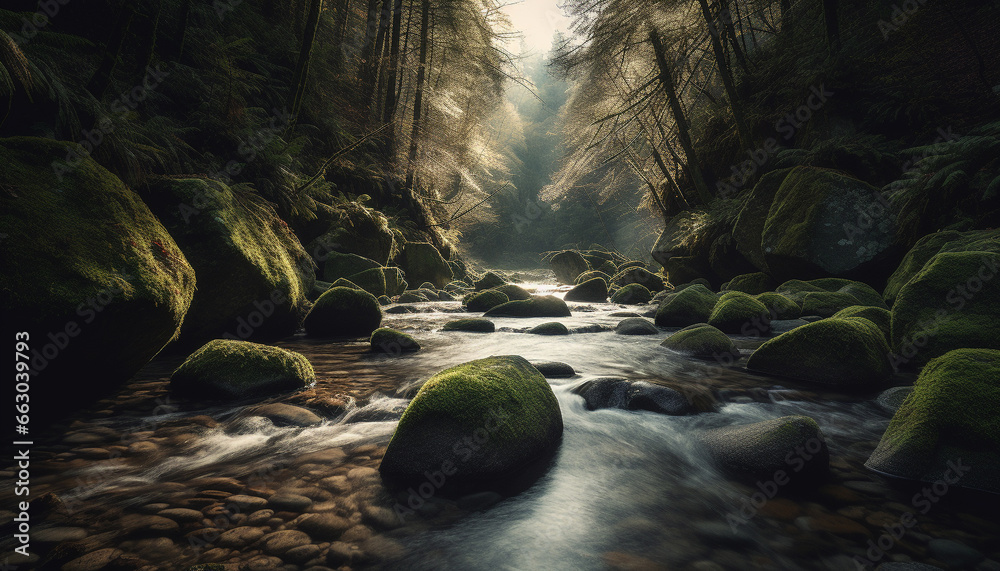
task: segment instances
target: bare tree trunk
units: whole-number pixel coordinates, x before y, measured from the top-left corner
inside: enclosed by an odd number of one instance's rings
[[[678,138],[687,157],[686,170],[694,185],[701,203],[706,204],[713,198],[702,175],[689,132],[687,123],[677,95],[672,75],[672,71],[667,63],[664,50],[656,27],[651,27],[649,31],[649,38],[653,47],[659,69],[659,78],[667,93],[669,104],[678,128]]]
[[[385,105],[383,109],[383,122],[387,123],[391,121],[395,112],[397,103],[396,78],[398,71],[398,67],[400,51],[400,44],[402,12],[402,0],[395,0],[393,10],[392,29],[386,89]]]
[[[162,47],[161,52],[163,59],[170,61],[180,61],[183,54],[184,40],[192,6],[193,0],[184,0],[178,13],[176,27],[172,30],[165,32],[161,32],[161,37],[158,41]]]
[[[726,60],[725,53],[720,40],[720,34],[714,22],[708,5],[707,0],[699,0],[705,20],[709,27],[709,36],[716,58],[719,71],[730,103],[741,144],[747,149],[751,149],[752,139],[735,88],[735,84],[731,70]]]
[[[135,15],[134,9],[127,6],[119,11],[117,20],[111,36],[105,46],[104,54],[100,65],[88,82],[86,89],[98,100],[102,99],[110,84],[112,75],[121,55],[128,32]]]
[[[309,62],[322,8],[323,0],[312,0],[304,31],[304,35],[298,58],[294,79],[292,84],[293,92],[288,104],[291,110],[292,122],[296,121],[300,111],[308,76]]]
[[[383,0],[382,7],[379,17],[377,34],[374,41],[372,54],[368,61],[368,67],[366,71],[366,79],[363,90],[368,99],[370,116],[378,116],[379,89],[384,68],[382,64],[384,57],[384,49],[385,39],[391,23],[391,6],[392,0]]]
[[[350,10],[351,0],[339,0],[337,11],[335,16],[333,44],[338,49],[337,54],[333,62],[334,70],[338,72],[342,70],[344,66],[343,50],[342,50],[344,39],[350,18]]]
[[[421,0],[421,21],[419,55],[419,64],[416,81],[413,113],[413,117],[405,183],[406,193],[412,193],[413,187],[416,155],[417,155],[424,86],[428,47],[428,36],[430,17],[430,0]]]
[[[831,52],[835,52],[839,50],[840,38],[838,11],[839,0],[823,0],[824,17],[828,44]]]

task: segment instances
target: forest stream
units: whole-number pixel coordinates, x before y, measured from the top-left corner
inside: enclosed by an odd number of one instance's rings
[[[34,494],[56,493],[63,504],[49,506],[58,513],[32,532],[34,543],[55,554],[65,541],[112,545],[72,569],[100,569],[100,558],[140,557],[161,569],[185,569],[197,563],[244,563],[246,569],[305,569],[317,565],[407,569],[854,569],[856,559],[918,561],[951,549],[959,559],[962,549],[996,550],[997,525],[984,503],[964,506],[960,499],[939,508],[919,496],[919,490],[894,487],[863,467],[892,416],[869,398],[822,392],[733,366],[690,359],[659,345],[670,329],[648,336],[617,335],[614,330],[626,307],[608,303],[571,303],[572,317],[559,319],[571,334],[546,336],[525,333],[549,318],[493,318],[498,331],[488,334],[440,330],[444,323],[467,315],[458,301],[405,304],[413,313],[386,313],[384,325],[411,334],[421,342],[420,352],[401,355],[375,351],[366,343],[294,336],[276,344],[307,356],[317,370],[317,386],[272,400],[296,405],[319,392],[355,397],[317,417],[278,422],[247,414],[248,406],[199,407],[168,395],[166,379],[180,360],[167,356],[153,361],[116,394],[83,412],[67,433],[32,450]],[[532,362],[555,361],[572,365],[574,377],[549,379],[565,424],[561,445],[547,470],[523,492],[506,497],[483,491],[454,500],[386,489],[376,469],[403,410],[422,382],[448,366],[497,354],[521,355]],[[830,452],[830,477],[819,489],[796,491],[768,481],[749,487],[724,477],[694,438],[707,429],[789,416],[806,415],[818,421]],[[601,375],[663,383],[712,398],[714,411],[679,416],[613,408],[590,410],[572,388]],[[565,294],[546,269],[520,274],[523,287],[537,294]],[[735,336],[744,358],[761,342],[755,338]],[[897,526],[908,511],[917,519],[913,528]],[[894,526],[905,531],[900,538],[879,538]]]

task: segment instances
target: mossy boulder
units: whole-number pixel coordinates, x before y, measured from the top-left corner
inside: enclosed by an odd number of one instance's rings
[[[859,225],[860,213],[885,212],[879,189],[843,173],[832,170],[800,165],[787,174],[773,198],[761,236],[761,246],[767,267],[772,275],[785,277],[800,276],[818,277],[826,275],[845,277],[869,274],[883,275],[880,266],[887,258],[895,241],[895,221],[893,216],[868,216],[868,224]]]
[[[729,291],[734,291],[746,293],[755,296],[766,292],[773,291],[778,284],[768,275],[762,272],[755,272],[757,273],[744,274],[736,276],[729,281],[725,289]]]
[[[584,257],[579,252],[572,250],[566,250],[557,253],[550,258],[549,265],[555,273],[558,281],[565,284],[574,284],[577,276],[591,269],[590,265]]]
[[[442,331],[462,331],[482,333],[491,333],[495,331],[495,324],[490,320],[479,318],[468,318],[450,321],[444,324]]]
[[[450,267],[435,246],[427,242],[407,242],[403,247],[401,252],[395,261],[397,266],[402,268],[408,281],[415,283],[430,282],[437,288],[442,288],[455,278]]]
[[[407,353],[419,351],[421,347],[417,341],[411,336],[391,328],[383,327],[373,331],[370,338],[371,350],[396,356],[402,353]]]
[[[1000,253],[1000,228],[967,232],[943,231],[924,236],[910,249],[888,281],[883,296],[888,306],[892,306],[900,290],[938,253],[951,252],[978,251]]]
[[[504,284],[491,289],[504,293],[510,301],[526,300],[531,298],[531,293],[522,287],[515,284]]]
[[[795,319],[802,315],[800,305],[791,299],[783,295],[776,292],[767,292],[754,296],[769,310],[772,319],[785,320]]]
[[[385,275],[382,268],[377,267],[350,276],[346,279],[355,284],[363,290],[376,296],[386,295],[387,291],[385,280]]]
[[[655,315],[655,325],[663,327],[683,327],[697,323],[707,322],[718,300],[718,296],[703,285],[699,284],[684,289],[678,293],[669,295],[662,302]]]
[[[773,171],[763,175],[751,191],[733,227],[732,234],[738,252],[742,254],[752,265],[761,270],[766,270],[767,266],[761,244],[761,237],[764,231],[770,209],[775,195],[789,173],[793,169],[787,168]],[[745,293],[761,293],[748,291]]]
[[[569,331],[565,325],[559,322],[548,322],[535,326],[528,330],[528,334],[545,335],[568,335]]]
[[[467,491],[516,476],[530,466],[551,456],[559,446],[564,428],[558,401],[544,377],[521,356],[498,356],[473,361],[447,369],[431,377],[419,390],[404,412],[384,454],[379,470],[385,480],[402,485],[426,481],[426,474],[445,470],[443,463],[447,462],[453,467],[444,482],[445,490]],[[484,432],[485,438],[477,438],[475,447],[455,445]]]
[[[404,272],[400,268],[394,267],[383,267],[381,269],[385,285],[385,295],[390,296],[399,295],[408,288],[408,282],[406,281]]]
[[[823,317],[831,317],[842,309],[856,305],[858,301],[854,296],[840,292],[824,292],[811,292],[806,294],[803,298],[801,311],[802,315],[818,316]]]
[[[222,183],[206,179],[161,177],[150,181],[148,202],[196,271],[197,290],[182,327],[182,340],[191,343],[222,336],[236,336],[242,339],[273,339],[294,333],[308,309],[306,295],[312,288],[315,277],[315,265],[294,234],[270,207],[239,198],[237,193]]]
[[[719,329],[706,323],[699,323],[687,327],[675,333],[662,342],[661,346],[683,354],[698,358],[719,359],[725,361],[730,361],[739,358],[740,354],[738,349],[731,339]]]
[[[624,286],[615,291],[609,300],[613,303],[631,305],[641,304],[650,302],[653,296],[651,292],[643,285],[637,283],[633,283]]]
[[[867,319],[877,325],[886,337],[887,343],[891,337],[891,313],[886,309],[878,307],[864,306],[855,305],[842,309],[832,316],[836,318],[858,317]]]
[[[607,283],[611,281],[611,275],[601,271],[595,270],[589,270],[591,271],[584,272],[577,276],[574,283],[578,285],[595,278],[601,278]]]
[[[172,374],[169,381],[171,391],[181,397],[203,400],[238,400],[267,397],[274,394],[297,390],[309,386],[315,382],[314,370],[308,360],[301,354],[276,347],[238,340],[219,339],[208,342],[188,357]]]
[[[592,270],[606,275],[613,276],[619,271],[616,265],[613,261],[609,260],[604,260]]]
[[[335,252],[331,252],[322,263],[323,270],[322,274],[325,281],[333,282],[340,278],[345,278],[373,268],[379,268],[380,264],[376,261],[353,254]]]
[[[989,252],[945,252],[935,255],[900,291],[892,309],[891,330],[895,364],[919,365],[957,348],[979,348],[1000,349],[1000,254]]]
[[[603,278],[595,277],[575,286],[564,295],[564,300],[578,302],[603,302],[607,301],[608,295],[608,288],[607,283]]]
[[[483,276],[474,282],[474,290],[481,291],[491,289],[501,286],[507,283],[507,280],[495,272],[487,271]]]
[[[474,289],[474,286],[462,280],[456,280],[451,282],[445,286],[444,290],[454,294],[463,293]]]
[[[380,212],[355,202],[345,202],[329,208],[328,216],[324,216],[330,225],[306,246],[307,251],[318,263],[322,263],[330,255],[337,252],[355,254],[375,261],[377,265],[384,265],[397,254],[402,243],[401,238],[389,226],[388,218]]]
[[[417,288],[419,289],[411,290],[413,293],[421,295],[429,301],[439,301],[440,298],[436,290],[427,288]]]
[[[554,296],[533,296],[528,300],[510,301],[495,307],[486,312],[485,316],[506,317],[567,317],[571,316],[570,310],[564,301]]]
[[[497,306],[509,302],[507,295],[497,290],[487,290],[473,293],[466,296],[463,303],[470,312],[485,312]]]
[[[83,159],[59,176],[53,170],[53,161],[61,161],[77,148],[73,144],[33,138],[0,139],[0,231],[0,300],[6,336],[13,346],[16,331],[28,331],[36,389],[31,394],[31,420],[38,422],[57,417],[129,378],[177,336],[195,294],[195,271],[168,232],[137,195],[127,188],[119,179],[91,159]]]
[[[765,342],[750,357],[746,365],[749,370],[808,382],[835,386],[842,389],[875,390],[891,376],[892,372],[888,358],[888,346],[880,328],[867,319],[852,317],[824,319],[798,327]]]
[[[758,336],[766,336],[770,331],[770,325],[771,315],[767,307],[751,295],[738,291],[730,291],[720,297],[708,319],[707,323],[725,333]]]
[[[878,292],[865,283],[841,278],[821,278],[816,280],[804,281],[795,279],[784,282],[776,288],[776,292],[788,297],[801,305],[805,300],[806,295],[813,293],[837,293],[849,295],[855,299],[859,305],[887,308]]]
[[[361,287],[346,278],[339,278],[327,287],[325,291],[333,287],[346,287],[352,289],[362,290],[363,291]]]
[[[613,276],[610,285],[614,287],[623,287],[632,284],[640,284],[648,290],[653,292],[657,292],[665,289],[665,286],[663,277],[648,271],[643,267],[631,267],[621,270]]]
[[[788,416],[765,421],[708,430],[698,435],[697,440],[724,473],[733,478],[750,482],[764,481],[768,482],[777,481],[779,471],[787,486],[797,488],[814,486],[823,481],[829,472],[829,451],[822,433],[816,421],[806,416]]]
[[[426,295],[416,290],[408,290],[399,295],[397,299],[397,303],[418,303],[431,301]]]
[[[304,325],[307,335],[324,337],[337,336],[355,337],[368,336],[381,324],[383,313],[376,297],[365,291],[342,287],[332,287],[319,298],[305,319]]]
[[[646,319],[641,317],[628,317],[619,322],[615,329],[615,333],[621,335],[655,335],[661,332],[653,323]]]
[[[948,473],[949,482],[964,487],[1000,493],[1000,412],[1000,351],[987,349],[957,349],[933,359],[924,367],[910,394],[895,414],[878,446],[866,463],[867,468],[892,476],[927,482],[939,481]],[[973,468],[956,473],[958,465]],[[954,482],[955,475],[962,477]]]

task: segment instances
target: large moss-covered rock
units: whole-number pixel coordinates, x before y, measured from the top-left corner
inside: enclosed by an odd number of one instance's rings
[[[579,252],[572,250],[565,250],[556,254],[549,260],[549,264],[555,273],[558,281],[567,284],[574,284],[577,276],[591,269],[590,265],[584,257]]]
[[[617,304],[636,305],[650,302],[652,299],[652,293],[643,285],[637,283],[633,283],[624,286],[615,291],[611,297],[610,301]]]
[[[545,335],[569,335],[569,330],[565,325],[559,322],[548,322],[546,323],[540,324],[528,330],[528,334]]]
[[[655,292],[662,291],[665,287],[663,277],[648,271],[643,267],[631,267],[620,270],[613,277],[610,284],[615,287],[623,287],[632,284],[639,284],[650,291]]]
[[[507,283],[507,280],[495,272],[487,271],[483,276],[474,282],[474,290],[481,291],[491,289],[501,286]]]
[[[528,300],[511,301],[495,307],[486,312],[485,316],[508,317],[567,317],[571,315],[569,308],[563,300],[553,296],[533,296]]]
[[[497,306],[508,302],[509,300],[505,294],[496,290],[487,290],[480,292],[475,292],[466,296],[463,301],[469,312],[485,312]]]
[[[407,289],[408,283],[405,278],[405,274],[400,268],[394,267],[383,267],[381,270],[383,274],[385,285],[385,295],[390,296],[398,295]]]
[[[668,260],[674,257],[690,256],[694,247],[692,243],[708,222],[708,213],[703,210],[685,210],[670,218],[657,240],[652,249],[651,254],[655,261],[666,267]],[[677,279],[671,277],[672,283],[681,283]]]
[[[884,292],[884,299],[890,307],[894,304],[896,297],[903,286],[922,270],[926,263],[939,253],[946,252],[981,251],[987,252],[1000,253],[1000,229],[983,230],[966,232],[948,231],[943,231],[928,235],[918,240],[905,256],[900,264],[889,279]]]
[[[761,246],[768,269],[772,275],[785,277],[830,275],[846,277],[867,274],[884,275],[879,265],[886,259],[895,240],[895,222],[892,216],[861,216],[865,213],[884,212],[880,191],[873,186],[836,171],[814,167],[800,166],[788,173],[774,196],[761,237]]]
[[[763,175],[751,191],[733,227],[732,234],[735,241],[737,250],[752,264],[757,268],[763,271],[768,270],[761,244],[761,239],[770,209],[775,195],[788,174],[792,169],[788,168],[775,171]],[[745,293],[762,293],[749,291]]]
[[[891,337],[891,330],[890,326],[891,320],[891,313],[886,309],[878,307],[864,306],[855,305],[847,307],[837,312],[833,317],[837,318],[858,317],[867,319],[877,325],[886,337],[887,343]]]
[[[373,260],[354,254],[331,252],[322,263],[324,281],[334,282],[339,278],[345,278],[367,270],[380,267],[379,263]]]
[[[379,327],[383,316],[380,304],[374,296],[365,291],[342,287],[332,287],[319,298],[305,319],[304,326],[307,334],[314,336],[348,336],[353,337],[368,336]]]
[[[776,292],[767,292],[754,296],[769,310],[772,319],[783,320],[789,320],[798,318],[802,315],[800,305],[788,297]]]
[[[311,289],[316,276],[314,263],[287,225],[270,208],[238,197],[235,191],[220,182],[196,178],[157,178],[150,183],[148,204],[167,228],[196,271],[197,291],[182,328],[182,339],[190,343],[225,335],[248,339],[269,339],[294,333],[308,308],[307,294]]]
[[[351,275],[346,279],[355,284],[363,290],[376,296],[386,295],[387,290],[383,268],[379,267],[366,270],[357,274]]]
[[[611,281],[611,275],[601,271],[595,270],[589,270],[591,271],[584,272],[577,276],[574,282],[578,285],[595,278],[599,278],[603,279],[606,283]]]
[[[654,335],[659,334],[659,330],[653,323],[642,317],[628,317],[619,322],[615,329],[615,333],[621,335]]]
[[[887,308],[880,294],[870,286],[865,283],[841,278],[821,278],[816,280],[804,281],[795,279],[784,282],[776,288],[777,292],[786,296],[800,304],[804,303],[805,297],[811,293],[835,293],[846,294],[854,298],[858,304],[863,305]]]
[[[564,300],[578,302],[603,302],[607,301],[608,295],[608,289],[607,282],[599,276],[579,284],[574,287],[565,294]]]
[[[757,273],[743,274],[735,277],[729,281],[726,290],[742,292],[752,295],[757,295],[773,290],[777,284],[774,281],[770,276],[762,272],[755,272]]]
[[[522,287],[515,284],[504,284],[491,289],[505,294],[509,301],[526,300],[531,298],[531,293]]]
[[[391,328],[383,327],[373,331],[369,340],[372,352],[380,352],[392,355],[397,355],[401,353],[407,353],[419,351],[421,347],[417,341],[411,336]]]
[[[701,358],[718,359],[726,361],[740,357],[739,350],[730,338],[719,329],[706,323],[699,323],[687,327],[675,333],[662,342],[662,346],[686,355]]]
[[[177,336],[195,292],[195,272],[176,243],[139,197],[94,160],[84,159],[58,176],[53,170],[53,161],[63,161],[74,145],[42,139],[14,138],[0,140],[0,238],[0,301],[6,340],[28,340],[36,389],[31,394],[31,419],[55,418],[131,376]],[[31,338],[14,335],[25,330]]]
[[[946,252],[935,255],[900,291],[892,310],[891,331],[896,364],[919,365],[957,348],[1000,348],[1000,254],[988,252]]]
[[[333,218],[332,224],[316,238],[309,243],[306,248],[310,255],[319,263],[323,263],[329,255],[335,252],[355,254],[373,260],[379,265],[383,265],[396,256],[401,244],[401,236],[389,228],[389,222],[385,215],[373,209],[354,202],[346,202],[333,207],[328,207],[328,216],[323,219]]]
[[[891,376],[892,372],[888,358],[888,348],[881,330],[868,319],[853,317],[849,318],[828,318],[801,326],[767,341],[751,355],[746,365],[749,370],[847,389],[874,390]]]
[[[840,292],[811,292],[806,294],[803,298],[801,310],[802,315],[811,316],[830,317],[845,308],[856,305],[858,301],[854,296]]]
[[[267,397],[273,394],[304,388],[316,382],[314,371],[308,360],[301,354],[276,347],[237,340],[216,339],[207,343],[187,358],[170,376],[170,387],[173,392],[185,398],[219,400],[236,400]]]
[[[1000,493],[1000,363],[1000,351],[984,349],[958,349],[931,360],[922,371],[911,393],[893,417],[877,448],[866,463],[868,468],[894,476],[928,482],[937,481],[947,476],[950,484]]]
[[[515,476],[528,466],[553,454],[561,440],[563,425],[559,404],[545,378],[523,358],[518,356],[497,356],[470,362],[447,369],[435,375],[422,386],[403,414],[378,469],[385,480],[402,484],[426,481],[426,474],[445,470],[443,463],[448,462],[451,468],[443,483],[449,489],[468,489],[486,485],[491,482]],[[475,447],[461,444],[475,437]]]
[[[718,300],[718,296],[703,285],[698,284],[686,288],[678,293],[669,295],[662,302],[655,315],[655,324],[662,327],[683,327],[697,323],[707,322]]]
[[[435,246],[427,242],[407,242],[395,262],[405,273],[407,280],[413,283],[431,282],[438,288],[443,288],[454,279],[452,270]]]
[[[466,318],[446,322],[442,329],[444,331],[463,331],[481,333],[491,333],[495,331],[495,324],[489,320],[481,318]]]
[[[804,416],[787,416],[755,423],[708,430],[698,436],[698,440],[722,471],[731,477],[750,482],[762,481],[769,482],[781,480],[789,487],[815,486],[829,473],[829,453],[824,437],[815,420]]]
[[[708,319],[707,323],[725,333],[746,335],[763,336],[769,334],[771,316],[767,307],[750,295],[737,291],[730,291],[720,297]]]

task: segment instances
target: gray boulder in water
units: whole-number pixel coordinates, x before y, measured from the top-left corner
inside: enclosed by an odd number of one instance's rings
[[[672,415],[683,415],[696,411],[691,403],[680,393],[673,389],[643,381],[633,381],[619,377],[599,377],[585,382],[573,389],[573,393],[583,396],[587,410],[595,410],[605,408],[618,408],[628,410],[643,410]]]

